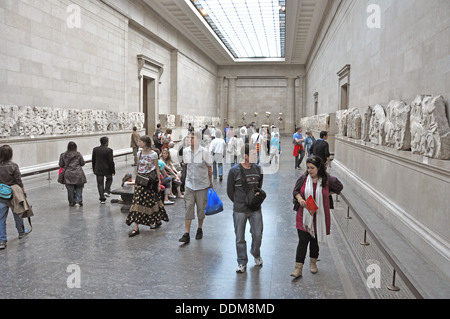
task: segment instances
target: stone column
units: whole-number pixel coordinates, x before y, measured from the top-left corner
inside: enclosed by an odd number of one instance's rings
[[[304,76],[301,78],[301,82],[300,84],[302,88],[302,103],[299,114],[297,114],[297,125],[300,125],[300,120],[302,117],[306,117],[307,112],[306,107],[306,91],[307,93],[306,86],[306,76]]]
[[[227,109],[227,114],[226,118],[228,119],[228,123],[233,126],[237,127],[239,123],[238,124],[236,105],[236,87],[237,77],[228,77],[228,88]]]
[[[287,86],[286,109],[287,113],[284,118],[285,124],[285,129],[286,133],[293,133],[295,130],[295,81],[297,77],[288,77],[287,80]]]
[[[228,120],[227,108],[227,102],[226,104],[224,100],[225,94],[225,77],[220,76],[222,77],[218,77],[218,85],[219,89],[218,100],[219,110],[218,115],[220,118],[220,124],[222,128],[224,128]],[[225,122],[223,119],[227,119]]]
[[[178,68],[179,70],[178,63],[179,63],[178,59],[179,51],[174,49],[171,53],[171,57],[170,80],[170,107],[169,114],[174,114],[174,115],[178,114]]]

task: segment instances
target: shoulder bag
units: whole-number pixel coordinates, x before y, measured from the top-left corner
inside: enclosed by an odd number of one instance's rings
[[[262,204],[266,197],[266,193],[260,188],[258,187],[252,188],[250,189],[249,185],[248,185],[242,164],[240,164],[241,180],[244,190],[246,193],[246,199],[245,197],[246,204],[249,209],[253,211],[259,210]]]
[[[154,185],[157,181],[158,183],[158,176],[157,178],[156,168],[153,170],[148,174],[137,173],[136,176],[135,183],[142,186],[146,187],[150,187]],[[139,165],[137,169],[137,171],[139,170],[140,162],[142,153],[140,153],[139,160]]]
[[[12,191],[11,186],[4,184],[0,184],[0,198],[2,199],[6,199],[8,200],[12,198]]]

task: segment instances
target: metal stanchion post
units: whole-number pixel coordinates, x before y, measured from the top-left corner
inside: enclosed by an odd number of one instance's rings
[[[350,208],[349,206],[347,209],[347,217],[346,215],[345,219],[353,219],[351,218],[353,217],[349,216]]]
[[[369,244],[366,240],[366,236],[367,232],[368,231],[364,230],[364,238],[362,242],[360,244],[364,246],[368,246]]]
[[[399,287],[395,286],[395,283],[396,271],[397,270],[393,269],[393,276],[392,285],[388,285],[387,288],[392,291],[399,291],[400,289]]]

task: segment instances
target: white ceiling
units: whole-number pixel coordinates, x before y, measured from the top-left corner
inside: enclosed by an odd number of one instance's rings
[[[190,0],[144,0],[146,4],[156,11],[170,24],[178,30],[184,35],[195,45],[213,60],[217,65],[234,65],[237,63],[254,63],[254,60],[242,59],[234,59],[225,46],[210,28],[206,22],[196,10],[192,10],[193,6],[191,5]],[[286,0],[286,55],[285,59],[267,59],[259,60],[258,63],[265,62],[287,64],[306,64],[306,62],[318,31],[323,17],[331,0]]]

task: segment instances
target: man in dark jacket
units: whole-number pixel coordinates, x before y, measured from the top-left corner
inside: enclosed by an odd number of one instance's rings
[[[320,138],[315,142],[311,145],[310,150],[311,154],[319,156],[323,161],[324,162],[326,167],[328,167],[330,162],[330,158],[329,145],[327,141],[328,135],[327,131],[321,131],[320,134]]]
[[[227,194],[229,198],[233,203],[233,217],[236,239],[236,247],[238,267],[236,269],[236,273],[244,273],[248,262],[247,249],[245,234],[246,225],[248,220],[250,224],[250,231],[252,235],[251,252],[257,266],[262,266],[263,262],[260,253],[260,247],[262,242],[263,224],[262,212],[260,207],[257,211],[250,210],[246,203],[246,193],[243,186],[242,179],[246,180],[249,188],[262,187],[263,179],[262,171],[260,166],[254,163],[257,159],[257,155],[256,148],[251,147],[247,142],[242,148],[241,152],[244,156],[244,162],[237,164],[230,169],[227,182]]]
[[[106,196],[109,197],[110,195],[113,178],[115,174],[115,166],[113,158],[113,153],[112,149],[108,147],[109,143],[108,137],[102,137],[100,140],[101,145],[93,149],[92,158],[92,167],[95,174],[97,178],[97,186],[100,198],[100,203],[105,204],[106,200]],[[105,176],[106,178],[106,184],[105,181]]]

